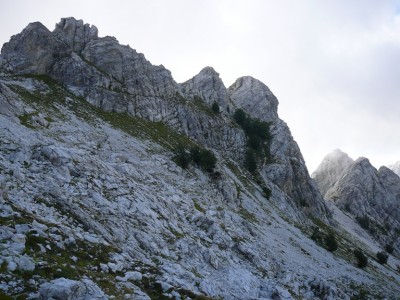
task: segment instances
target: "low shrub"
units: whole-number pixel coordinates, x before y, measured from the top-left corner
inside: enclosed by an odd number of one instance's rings
[[[387,253],[382,251],[383,252],[379,252],[376,254],[377,260],[380,264],[386,264],[388,260],[389,257]]]
[[[355,249],[353,252],[357,260],[357,266],[360,268],[364,268],[366,267],[368,263],[368,259],[365,255],[361,249]]]
[[[214,114],[218,114],[220,113],[220,109],[219,105],[215,102],[214,102],[211,107],[211,111],[212,110]]]
[[[392,244],[386,244],[385,249],[387,253],[392,254],[394,250],[394,248]]]
[[[326,237],[325,238],[325,245],[327,250],[331,252],[336,251],[338,248],[338,244],[336,240],[336,237],[333,231],[330,231]]]

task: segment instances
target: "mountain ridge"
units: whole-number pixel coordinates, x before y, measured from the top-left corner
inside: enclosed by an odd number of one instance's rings
[[[355,236],[348,237],[343,229],[334,223],[332,213],[309,175],[300,150],[285,122],[279,118],[277,111],[278,101],[266,85],[251,77],[241,77],[227,90],[215,69],[207,67],[183,84],[176,83],[168,70],[161,66],[154,66],[141,54],[111,37],[98,37],[98,29],[73,18],[64,18],[53,32],[34,22],[2,47],[0,59],[0,192],[0,229],[2,280],[0,290],[6,295],[43,299],[66,297],[73,299],[123,299],[219,299],[346,299],[363,295],[363,284],[372,297],[398,295],[399,275],[394,271],[396,260],[391,257],[386,267],[373,261],[367,271],[356,268],[353,257],[348,256],[349,249],[358,245],[368,248]],[[338,251],[332,254],[311,237],[316,228],[323,237],[333,230],[342,238]],[[211,155],[216,158],[211,169],[202,168],[202,162]],[[255,169],[246,168],[250,156],[255,161]],[[187,163],[177,164],[178,156]],[[215,102],[220,111],[211,109]]]

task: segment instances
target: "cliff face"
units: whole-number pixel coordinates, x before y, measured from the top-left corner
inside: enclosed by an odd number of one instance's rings
[[[218,151],[226,157],[238,161],[243,161],[246,138],[230,116],[236,108],[241,108],[252,117],[271,123],[272,140],[269,145],[273,163],[259,167],[264,180],[270,181],[290,197],[287,201],[295,219],[300,222],[304,221],[303,209],[299,209],[300,201],[308,203],[305,211],[325,220],[329,214],[320,195],[310,179],[300,151],[287,126],[278,116],[277,111],[278,101],[265,84],[251,77],[240,78],[227,90],[218,74],[210,67],[205,68],[196,76],[184,83],[178,84],[174,81],[169,71],[162,66],[153,66],[144,56],[127,46],[120,45],[114,37],[99,38],[97,27],[91,26],[73,18],[61,19],[52,32],[39,23],[32,23],[21,33],[14,36],[3,46],[1,54],[6,63],[6,69],[15,74],[30,74],[47,75],[64,85],[77,96],[83,97],[92,104],[106,111],[123,112],[153,121],[160,121],[185,134],[202,145]],[[215,101],[220,106],[221,114],[217,116],[209,109]]]
[[[178,85],[164,66],[154,66],[141,54],[111,37],[99,37],[97,28],[72,18],[62,19],[53,33],[39,23],[32,23],[3,46],[0,58],[0,195],[1,289],[7,295],[16,296],[20,294],[38,299],[59,298],[68,295],[69,299],[106,299],[111,295],[136,299],[196,299],[199,295],[227,299],[291,299],[298,297],[313,299],[322,293],[333,299],[345,299],[358,294],[353,285],[377,284],[380,280],[356,268],[339,257],[329,254],[306,236],[312,219],[330,222],[331,214],[307,171],[302,155],[287,126],[277,115],[278,101],[266,85],[251,77],[240,78],[227,90],[216,71],[208,67],[186,82]],[[234,121],[233,113],[240,108],[250,117],[269,124],[268,138],[262,145],[268,153],[268,159],[259,159],[252,175],[243,167],[249,142],[248,134]],[[193,160],[183,169],[176,163],[178,154],[188,158],[193,148],[211,151],[217,161],[213,171],[205,171]],[[392,295],[398,291],[396,274],[379,267],[393,277],[382,288]],[[220,112],[210,108],[216,103]]]

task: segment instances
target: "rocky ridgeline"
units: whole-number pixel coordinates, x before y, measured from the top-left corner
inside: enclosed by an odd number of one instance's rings
[[[144,56],[127,46],[120,45],[114,37],[98,38],[97,28],[72,18],[62,19],[52,33],[40,23],[32,23],[3,46],[1,54],[6,69],[14,74],[26,74],[47,75],[66,86],[75,95],[84,97],[87,101],[104,110],[109,111],[123,112],[153,121],[161,121],[175,129],[186,134],[200,144],[220,152],[224,156],[236,161],[243,161],[246,138],[231,119],[229,114],[240,108],[255,118],[271,123],[272,136],[271,147],[272,163],[259,167],[266,180],[270,180],[290,196],[289,202],[293,215],[298,215],[298,206],[301,201],[307,201],[307,211],[325,220],[329,214],[320,195],[310,179],[301,153],[286,124],[278,118],[277,111],[278,101],[269,89],[261,82],[251,77],[240,78],[227,90],[218,74],[210,67],[205,68],[190,80],[182,84],[177,84],[173,79],[170,72],[162,66],[153,66]],[[210,107],[215,101],[222,111],[218,117],[211,113]],[[296,217],[297,221],[305,221],[301,214]]]
[[[388,168],[383,166],[378,170],[372,166],[368,159],[364,158],[360,158],[354,161],[346,154],[336,149],[335,151],[327,155],[312,176],[317,183],[326,199],[332,201],[341,209],[346,212],[351,214],[360,224],[365,229],[375,238],[379,241],[382,246],[391,245],[395,248],[395,254],[400,255],[400,241],[399,237],[400,231],[400,178],[393,171]]]
[[[386,295],[390,298],[398,293],[399,276],[392,269],[375,264],[373,273],[358,269],[350,258],[343,254],[333,255],[309,238],[312,223],[325,233],[332,216],[312,179],[308,175],[302,155],[287,126],[277,115],[278,101],[265,84],[251,77],[241,77],[227,90],[216,71],[208,66],[187,82],[178,85],[164,66],[153,66],[139,53],[111,37],[98,37],[97,28],[72,18],[62,19],[52,33],[40,23],[32,23],[3,46],[0,59],[0,298],[9,295],[37,299],[219,299],[348,299],[364,295],[363,285],[371,295]],[[244,168],[250,137],[233,117],[239,108],[249,115],[248,120],[269,123],[269,133],[263,143],[253,174]],[[186,155],[192,147],[207,148],[218,158],[214,170],[208,173],[192,162],[183,170],[176,162],[176,150],[182,146]]]

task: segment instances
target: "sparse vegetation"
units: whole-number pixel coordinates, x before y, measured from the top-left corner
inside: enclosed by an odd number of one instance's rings
[[[175,156],[173,157],[173,161],[179,166],[183,169],[186,169],[189,165],[191,161],[191,157],[190,157],[189,153],[186,152],[185,148],[181,145],[179,145],[175,150]]]
[[[370,227],[370,223],[371,223],[369,218],[366,216],[362,216],[364,217],[357,217],[356,219],[358,223],[359,223],[362,228],[368,230]]]
[[[385,252],[378,252],[376,255],[377,261],[381,264],[386,264],[388,260],[389,257],[387,253]]]
[[[190,156],[192,160],[196,165],[200,166],[203,170],[208,172],[211,173],[214,169],[216,165],[217,160],[214,154],[209,150],[204,149],[197,147],[192,147],[190,151]]]
[[[386,244],[385,249],[387,253],[392,254],[394,250],[393,244]]]
[[[265,198],[269,199],[272,193],[271,188],[270,190],[267,186],[263,185],[262,188],[263,193],[264,197],[267,197]]]
[[[220,108],[217,102],[214,102],[211,107],[212,111],[216,114],[219,114],[220,112]]]
[[[175,155],[172,160],[179,166],[185,170],[190,164],[190,163],[194,163],[205,171],[209,173],[213,172],[216,165],[217,160],[215,156],[212,151],[205,149],[201,148],[198,146],[193,146],[190,150],[190,152],[186,150],[184,146],[178,145],[174,151]]]
[[[246,114],[242,109],[237,109],[233,115],[233,117],[236,122],[244,131],[247,137],[245,160],[244,165],[248,171],[254,174],[257,169],[257,159],[264,159],[264,161],[270,161],[269,144],[271,137],[268,123],[251,117]]]
[[[366,267],[368,263],[368,259],[365,255],[361,249],[355,249],[353,252],[357,260],[357,266],[360,268],[364,268]]]
[[[338,242],[337,244],[335,233],[333,231],[329,231],[329,232],[325,238],[325,245],[327,250],[331,252],[336,251],[338,248]]]
[[[302,198],[300,198],[299,203],[301,207],[309,207],[309,205],[306,199]]]

